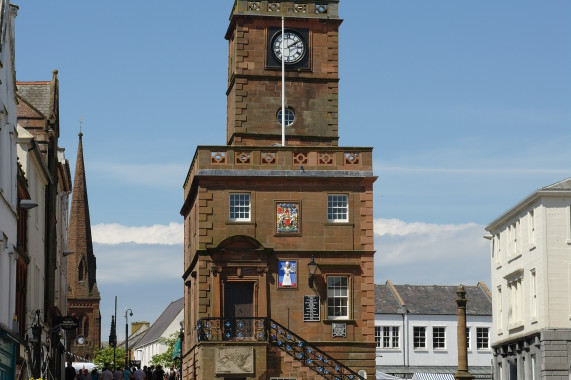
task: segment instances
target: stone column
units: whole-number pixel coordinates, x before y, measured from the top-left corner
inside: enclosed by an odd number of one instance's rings
[[[456,380],[473,380],[474,378],[472,374],[468,370],[468,364],[466,334],[466,306],[467,302],[465,289],[463,285],[460,285],[457,290],[457,299],[456,297],[458,321],[457,333],[458,347],[458,372],[453,375]]]

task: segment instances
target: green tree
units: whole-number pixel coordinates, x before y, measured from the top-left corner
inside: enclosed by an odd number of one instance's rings
[[[168,368],[172,365],[176,368],[180,368],[180,358],[173,360],[172,357],[175,344],[178,339],[179,332],[174,332],[167,338],[160,338],[159,341],[167,345],[167,351],[161,354],[154,355],[152,358],[150,363],[155,366],[160,365],[164,368]]]
[[[111,369],[113,369],[113,358],[114,356],[113,347],[107,347],[95,351],[94,356],[93,362],[99,369],[103,368],[105,364],[109,364]],[[125,349],[117,347],[115,352],[116,364],[116,368],[123,368],[125,364]]]

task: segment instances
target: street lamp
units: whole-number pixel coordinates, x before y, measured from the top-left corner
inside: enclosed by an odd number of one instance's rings
[[[311,260],[308,264],[309,280],[309,287],[312,288],[313,288],[314,281],[313,277],[314,277],[318,266],[316,262],[315,264],[314,257],[312,254]]]
[[[131,309],[130,308],[125,311],[125,317],[126,321],[125,328],[126,337],[125,342],[125,368],[129,368],[129,355],[128,350],[129,352],[128,345],[128,312],[130,312],[129,316],[133,317],[133,313]]]

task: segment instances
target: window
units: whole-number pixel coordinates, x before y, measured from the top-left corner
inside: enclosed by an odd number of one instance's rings
[[[327,276],[327,292],[328,318],[333,319],[348,319],[349,315],[348,304],[348,276]]]
[[[82,256],[78,269],[78,281],[83,281],[85,276],[85,263],[83,258]]]
[[[535,223],[534,210],[531,210],[529,213],[529,233],[530,247],[533,247],[535,244]]]
[[[482,328],[478,327],[477,330],[477,349],[480,350],[489,349],[489,329],[487,328]]]
[[[501,286],[497,288],[497,300],[498,318],[497,322],[498,330],[501,330],[503,327],[503,310],[502,293]]]
[[[329,194],[328,197],[328,204],[327,209],[329,222],[348,222],[348,196],[341,194]]]
[[[382,327],[380,326],[375,326],[375,337],[376,347],[379,348],[381,347],[381,331]]]
[[[83,333],[85,338],[87,338],[89,335],[89,320],[86,316],[85,322],[84,320],[84,324]]]
[[[509,325],[515,325],[520,324],[523,320],[523,315],[522,311],[523,305],[523,298],[522,285],[523,273],[520,271],[518,271],[508,279],[509,306],[508,313],[508,321]]]
[[[286,107],[285,112],[285,126],[290,126],[294,123],[295,117],[294,111]],[[280,109],[277,114],[277,119],[281,126],[282,122],[282,109]]]
[[[377,348],[399,348],[399,326],[375,326],[375,339]]]
[[[536,273],[535,269],[530,270],[531,278],[531,315],[533,319],[537,318],[537,286]]]
[[[470,348],[470,329],[468,326],[466,329],[466,346],[469,351]]]
[[[414,349],[422,349],[426,348],[426,327],[422,327],[417,326],[413,327],[413,345]]]
[[[250,221],[250,194],[246,193],[237,193],[233,194],[230,194],[229,209],[229,219],[232,221]]]
[[[445,343],[445,328],[443,327],[434,327],[432,328],[433,336],[433,349],[444,349],[446,348]]]

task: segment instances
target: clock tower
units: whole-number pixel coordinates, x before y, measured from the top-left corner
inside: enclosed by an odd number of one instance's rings
[[[227,97],[227,144],[232,145],[268,145],[281,142],[282,73],[281,50],[281,22],[283,16],[285,27],[284,40],[286,125],[285,132],[287,145],[336,146],[338,141],[338,30],[342,21],[338,16],[338,0],[306,1],[247,1],[237,0],[230,18],[230,24],[225,36],[229,43],[229,63]]]
[[[259,1],[235,0],[226,35],[229,45],[227,99],[227,137],[224,146],[198,146],[184,183],[184,203],[180,213],[184,217],[185,245],[184,267],[185,301],[184,339],[182,353],[182,380],[231,379],[239,380],[308,379],[371,380],[375,375],[373,191],[372,147],[338,147],[338,38],[341,21],[338,16],[339,0]],[[282,144],[282,115],[285,119],[285,144]],[[285,95],[282,99],[282,81],[285,85]]]

